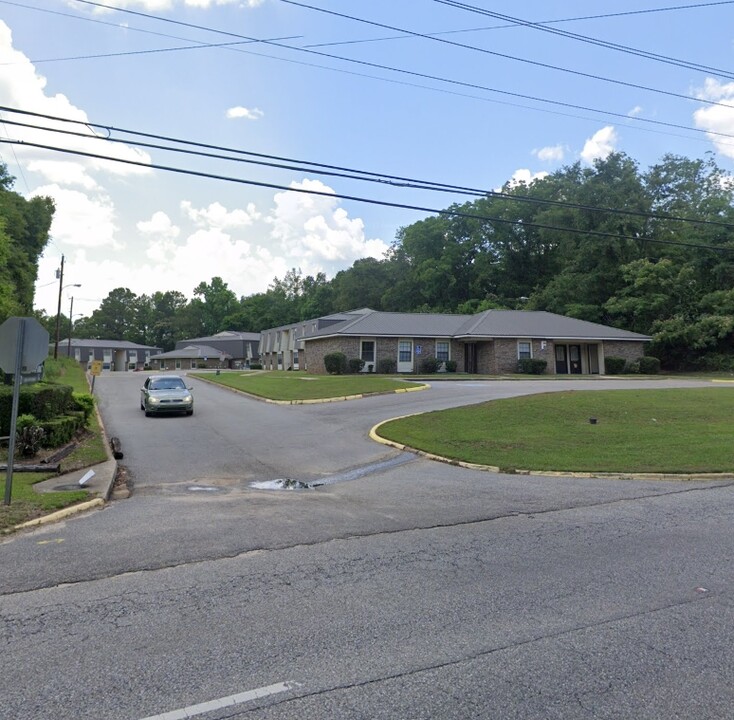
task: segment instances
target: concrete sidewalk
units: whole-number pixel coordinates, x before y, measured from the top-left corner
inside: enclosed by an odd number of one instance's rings
[[[109,460],[90,467],[59,475],[34,485],[34,489],[39,492],[49,492],[75,490],[85,488],[90,492],[90,499],[84,502],[79,503],[17,525],[9,531],[27,529],[60,521],[66,518],[91,509],[103,506],[110,497],[117,473],[117,461],[110,456]],[[92,476],[81,487],[79,481],[92,470]]]
[[[34,485],[34,489],[40,492],[66,491],[80,489],[79,481],[91,471],[95,474],[84,484],[83,488],[89,490],[91,498],[100,498],[104,501],[109,499],[117,472],[117,461],[111,458],[106,461],[90,467],[59,475]]]

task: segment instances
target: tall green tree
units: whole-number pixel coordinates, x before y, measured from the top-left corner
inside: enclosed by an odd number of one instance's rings
[[[8,174],[6,165],[0,163],[0,323],[10,315],[30,315],[33,309],[34,287],[37,279],[39,259],[49,240],[49,232],[55,208],[52,200],[47,197],[37,197],[27,200],[12,190],[14,179]]]
[[[224,328],[224,318],[236,311],[238,307],[238,301],[236,295],[219,276],[211,278],[210,283],[202,282],[193,290],[195,298],[192,302],[192,314],[198,316],[201,324],[201,331],[203,335],[212,335],[228,328]]]

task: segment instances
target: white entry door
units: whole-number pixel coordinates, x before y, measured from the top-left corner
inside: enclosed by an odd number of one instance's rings
[[[398,356],[397,371],[400,373],[406,373],[413,372],[413,340],[401,339],[398,345]]]

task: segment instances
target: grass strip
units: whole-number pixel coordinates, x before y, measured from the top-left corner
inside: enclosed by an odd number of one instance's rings
[[[198,373],[194,376],[201,376],[211,381],[249,393],[256,396],[276,400],[289,401],[327,399],[355,395],[386,392],[393,392],[399,389],[415,388],[417,384],[385,376],[360,374],[356,375],[314,375],[300,372],[276,371],[266,372],[234,373]]]
[[[690,473],[731,472],[734,468],[732,441],[734,434],[734,386],[723,385],[715,388],[687,389],[621,390],[553,392],[518,398],[498,400],[472,406],[434,412],[393,421],[379,427],[380,436],[417,449],[466,462],[496,466],[506,470],[543,470],[589,472],[630,472]]]
[[[52,473],[22,473],[14,472],[12,480],[11,505],[0,504],[0,530],[6,530],[19,524],[42,516],[49,513],[89,499],[88,491],[84,490],[63,491],[44,493],[36,492],[33,487],[36,483],[56,476]],[[72,472],[107,460],[107,455],[104,436],[95,412],[90,419],[86,435],[72,452],[61,461],[61,472]],[[75,392],[89,392],[89,386],[84,371],[76,361],[63,358],[54,359],[48,358],[43,380],[72,386]],[[7,447],[0,449],[0,460],[7,462]],[[4,492],[6,471],[0,472]]]

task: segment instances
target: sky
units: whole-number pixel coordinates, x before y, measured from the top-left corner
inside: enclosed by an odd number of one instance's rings
[[[401,228],[469,197],[453,191],[431,191],[385,180],[389,176],[487,191],[544,176],[575,162],[588,165],[616,150],[631,156],[643,171],[670,153],[696,159],[711,154],[723,170],[734,172],[734,2],[693,2],[689,0],[542,1],[476,0],[109,0],[0,0],[0,106],[0,148],[0,159],[16,179],[14,189],[25,197],[50,196],[57,204],[50,241],[40,262],[35,307],[55,316],[60,286],[56,273],[63,257],[62,313],[88,316],[114,288],[126,287],[138,295],[177,289],[191,300],[195,286],[220,276],[239,297],[261,292],[292,268],[330,278],[362,257],[382,258]]]

